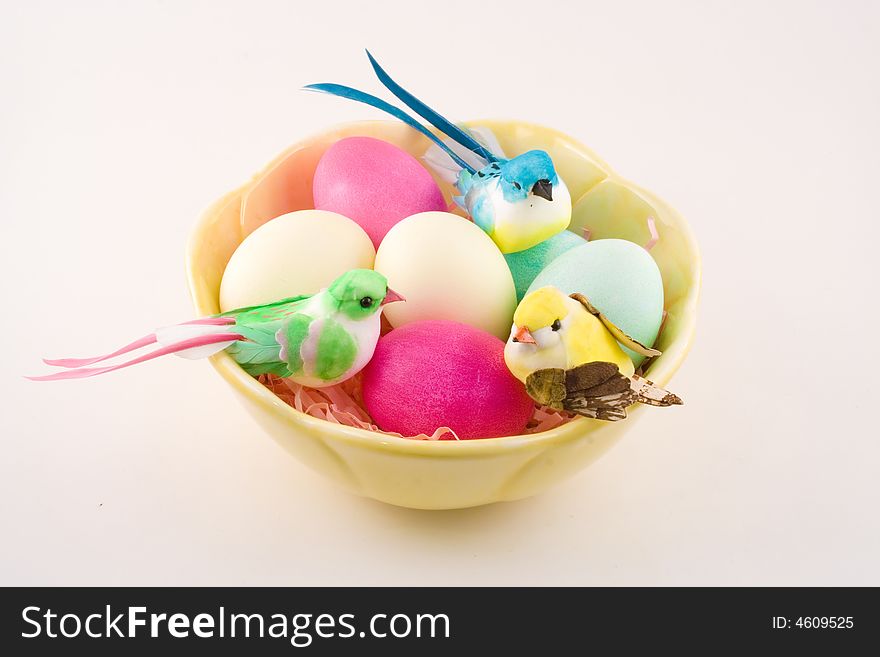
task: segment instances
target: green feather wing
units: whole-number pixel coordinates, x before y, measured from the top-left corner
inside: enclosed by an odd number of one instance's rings
[[[226,350],[241,367],[250,375],[273,374],[283,377],[287,377],[293,374],[288,363],[281,359],[282,348],[277,339],[278,331],[284,329],[292,323],[297,324],[310,323],[313,319],[299,312],[312,295],[304,295],[289,298],[273,303],[237,309],[225,312],[221,316],[233,317],[236,321],[235,330],[246,338],[230,345]]]
[[[229,346],[226,350],[239,365],[251,376],[258,376],[262,374],[274,374],[281,377],[286,377],[291,375],[289,368],[280,358],[280,347],[277,343],[273,345],[263,345],[242,341],[238,341]]]
[[[237,325],[270,321],[283,319],[299,311],[307,300],[311,299],[313,295],[301,295],[288,298],[275,302],[235,309],[221,313],[219,317],[235,317]]]

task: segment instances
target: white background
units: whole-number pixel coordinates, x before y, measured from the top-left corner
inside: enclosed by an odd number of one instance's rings
[[[649,584],[880,584],[878,386],[878,187],[880,183],[880,4],[872,2],[676,3],[416,2],[2,2],[0,21],[0,268],[3,349],[0,385],[0,584]],[[534,499],[471,510],[429,513],[398,509],[343,493],[290,458],[256,427],[208,364],[170,359],[102,378],[53,385],[25,382],[20,375],[44,371],[38,357],[98,353],[144,332],[191,316],[182,265],[185,241],[202,207],[242,182],[291,142],[336,121],[379,117],[370,109],[297,91],[305,83],[331,80],[377,91],[363,52],[367,45],[398,79],[453,118],[511,117],[552,125],[589,144],[625,176],[665,197],[692,222],[705,258],[703,296],[696,345],[671,386],[688,405],[645,417],[614,450],[579,476]]]

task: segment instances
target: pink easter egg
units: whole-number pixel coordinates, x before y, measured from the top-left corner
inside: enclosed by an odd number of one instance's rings
[[[504,343],[495,336],[465,324],[442,320],[417,321],[395,329],[380,339],[372,359],[363,372],[363,397],[366,408],[381,430],[412,436],[424,433],[430,435],[439,427],[449,427],[462,439],[508,436],[522,433],[534,410],[534,404],[519,381],[508,371],[503,358]]]
[[[447,205],[439,188],[429,172],[410,154],[390,143],[369,137],[349,137],[336,142],[324,154],[318,163],[313,182],[313,196],[316,209],[333,211],[354,220],[366,231],[377,248],[387,232],[399,221],[414,214],[429,211],[446,211]]]

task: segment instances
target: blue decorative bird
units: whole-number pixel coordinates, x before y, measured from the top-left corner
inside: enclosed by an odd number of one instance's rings
[[[410,109],[429,123],[447,138],[466,150],[456,148],[404,111],[377,97],[350,87],[332,83],[309,84],[304,89],[322,92],[360,102],[384,111],[417,130],[431,140],[449,159],[455,173],[454,182],[459,194],[453,198],[493,240],[504,254],[525,250],[567,228],[571,218],[571,198],[567,188],[558,174],[548,153],[542,150],[530,150],[507,160],[495,142],[494,149],[487,145],[491,138],[482,143],[472,134],[443,117],[396,83],[367,50],[367,56],[380,82]]]

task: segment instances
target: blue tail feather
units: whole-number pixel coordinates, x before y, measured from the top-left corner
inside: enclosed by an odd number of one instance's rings
[[[412,110],[450,138],[484,158],[490,162],[497,161],[497,157],[466,132],[425,104],[395,82],[379,64],[368,50],[365,51],[376,75],[385,87]]]
[[[360,102],[381,110],[391,115],[417,130],[443,149],[458,165],[469,172],[474,173],[475,169],[454,152],[451,148],[427,128],[402,110],[379,98],[369,94],[347,86],[331,83],[319,83],[307,85],[303,89],[326,93]]]

